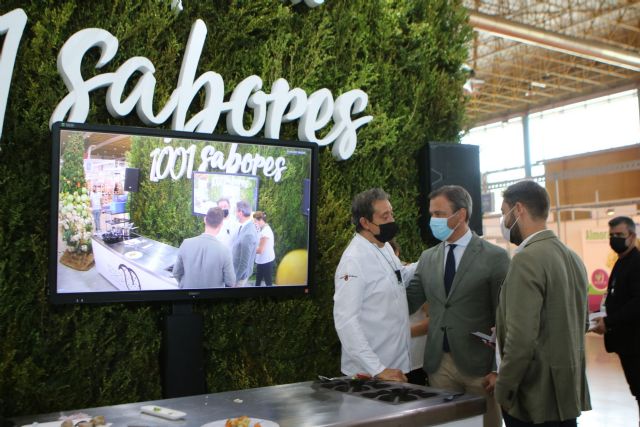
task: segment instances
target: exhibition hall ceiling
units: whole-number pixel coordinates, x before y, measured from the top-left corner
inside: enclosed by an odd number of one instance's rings
[[[571,101],[579,101],[622,90],[640,87],[640,0],[544,0],[463,0],[470,14],[469,20],[474,29],[467,64],[470,69],[470,77],[465,86],[465,92],[470,96],[467,108],[468,128],[562,105]]]

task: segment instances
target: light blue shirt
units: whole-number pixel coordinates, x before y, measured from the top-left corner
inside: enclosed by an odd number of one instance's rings
[[[461,259],[464,253],[472,238],[472,233],[471,229],[468,229],[467,232],[456,241],[454,242],[445,242],[444,249],[444,254],[443,261],[444,259],[443,267],[446,267],[446,259],[449,249],[449,244],[454,244],[457,246],[453,249],[455,260],[455,267],[457,271]]]

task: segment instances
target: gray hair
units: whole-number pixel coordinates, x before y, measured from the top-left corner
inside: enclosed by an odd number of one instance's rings
[[[249,217],[251,214],[252,209],[249,203],[245,201],[238,201],[236,207],[237,205],[237,210],[241,212],[244,217]]]
[[[627,228],[630,233],[634,233],[635,235],[636,230],[635,223],[631,218],[624,216],[619,216],[612,219],[608,222],[609,227],[615,227],[621,224],[623,224],[627,225]]]
[[[430,200],[442,195],[450,202],[453,212],[457,212],[460,208],[466,208],[466,216],[465,220],[468,222],[472,213],[472,199],[468,191],[462,187],[457,185],[445,185],[431,192],[428,196]]]
[[[373,205],[375,201],[382,200],[389,200],[389,194],[380,188],[374,188],[362,192],[356,195],[353,200],[351,208],[352,218],[352,223],[355,225],[357,233],[363,229],[360,223],[360,218],[363,217],[372,222],[374,210]]]

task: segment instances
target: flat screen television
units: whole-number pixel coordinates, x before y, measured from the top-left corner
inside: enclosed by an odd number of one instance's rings
[[[65,123],[55,123],[52,128],[52,167],[48,297],[52,303],[87,303],[145,301],[182,301],[215,298],[308,294],[313,288],[315,252],[316,188],[318,180],[318,145],[304,142],[191,133],[158,129]],[[266,247],[273,243],[272,286],[266,286],[266,279],[256,283],[256,265],[250,265],[251,275],[245,280],[230,284],[219,280],[198,280],[184,283],[173,270],[179,255],[183,260],[194,252],[180,249],[185,240],[202,236],[200,243],[208,254],[228,252],[233,263],[240,264],[234,255],[246,239],[238,238],[241,229],[252,233],[254,227],[258,242],[264,237]],[[203,236],[207,211],[218,206],[226,216],[216,236]],[[181,270],[188,268],[201,273],[200,277],[211,277],[211,262],[181,262]],[[264,214],[270,233],[252,218],[257,211]],[[210,245],[212,238],[218,241],[213,249]]]

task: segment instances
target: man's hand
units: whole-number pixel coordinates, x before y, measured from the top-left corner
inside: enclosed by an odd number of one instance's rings
[[[588,331],[593,332],[594,332],[600,335],[603,335],[606,331],[606,326],[604,321],[604,317],[603,317],[596,319],[596,326],[592,328]]]
[[[386,368],[374,377],[378,379],[389,381],[407,382],[408,381],[406,377],[401,370],[397,369],[390,368]]]
[[[487,394],[492,395],[495,389],[495,386],[498,374],[495,372],[491,372],[485,376],[482,382],[482,385],[487,393]]]

